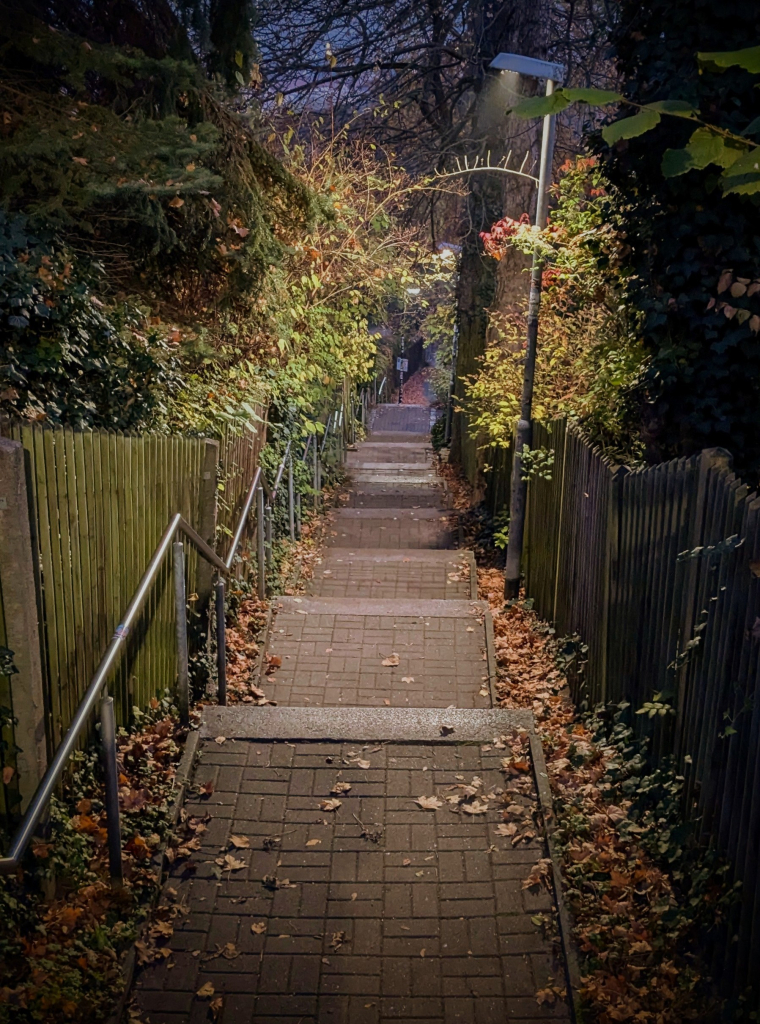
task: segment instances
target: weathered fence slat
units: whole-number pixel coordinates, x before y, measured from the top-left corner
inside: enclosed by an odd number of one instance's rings
[[[683,813],[694,821],[705,842],[713,844],[729,861],[744,893],[729,925],[738,938],[716,950],[715,973],[738,989],[753,983],[760,970],[760,500],[732,474],[730,454],[718,448],[641,470],[614,466],[570,424],[534,425],[534,446],[553,448],[555,457],[551,480],[530,480],[525,566],[526,590],[540,615],[552,621],[559,636],[577,634],[588,649],[588,664],[570,677],[575,702],[629,702],[633,713],[657,694],[673,711],[654,716],[630,714],[638,736],[648,738],[651,763],[667,764],[672,756],[685,779]],[[495,502],[503,492],[503,481],[492,478],[488,489]]]

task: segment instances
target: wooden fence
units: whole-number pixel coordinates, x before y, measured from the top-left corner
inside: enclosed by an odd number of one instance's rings
[[[263,431],[225,434],[220,440],[160,435],[133,436],[109,431],[78,431],[34,425],[4,425],[4,435],[23,444],[27,457],[33,560],[36,565],[47,756],[57,747],[171,515],[178,512],[212,545],[223,551],[257,464]],[[127,724],[134,706],[145,707],[150,698],[174,687],[176,680],[176,646],[171,564],[165,561],[142,616],[131,632],[129,644],[109,683],[119,724]],[[210,597],[213,569],[186,544],[187,591],[193,609],[202,613]],[[0,713],[14,714],[13,694],[26,687],[26,680],[0,675]],[[7,646],[2,596],[16,583],[0,565],[0,647]],[[6,722],[0,747],[0,767],[13,767],[13,728]],[[18,800],[14,780],[0,786],[0,817]]]
[[[550,480],[530,480],[525,559],[526,591],[539,615],[553,624],[560,636],[578,635],[584,646],[582,671],[573,674],[571,685],[576,703],[592,706],[599,702],[630,702],[633,711],[654,700],[673,708],[663,716],[631,715],[638,732],[649,736],[651,761],[658,765],[671,756],[685,780],[684,813],[705,839],[727,858],[743,890],[730,931],[739,938],[721,945],[715,967],[727,990],[735,992],[754,981],[760,966],[760,501],[732,472],[730,455],[720,448],[641,470],[615,466],[574,427],[561,421],[535,426],[533,447],[553,448],[555,460]],[[512,462],[505,457],[490,491],[507,489]]]

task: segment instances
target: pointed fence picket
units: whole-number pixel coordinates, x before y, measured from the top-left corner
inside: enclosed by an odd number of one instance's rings
[[[530,480],[524,565],[526,596],[577,653],[569,679],[578,706],[628,702],[636,732],[647,740],[652,765],[672,765],[684,779],[683,812],[702,838],[728,860],[743,894],[727,926],[728,941],[715,944],[715,971],[728,993],[752,984],[760,971],[760,730],[760,499],[732,473],[730,454],[718,448],[650,467],[631,469],[614,464],[573,425],[558,421],[534,425],[533,447],[554,450],[552,478]],[[498,454],[488,487],[492,511],[499,511],[507,499],[511,459]],[[654,699],[670,707],[665,715],[632,714]]]

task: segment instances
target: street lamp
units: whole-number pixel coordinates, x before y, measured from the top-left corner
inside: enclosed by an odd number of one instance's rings
[[[509,537],[506,559],[504,598],[513,599],[519,596],[520,575],[525,523],[527,483],[523,478],[521,458],[524,447],[530,445],[532,437],[531,422],[543,264],[539,246],[533,251],[527,325],[527,347],[524,368],[520,415],[517,427],[511,484]],[[565,75],[565,66],[516,54],[499,53],[489,67],[502,71],[509,71],[546,80],[546,96],[552,95],[556,85],[561,85]],[[546,115],[543,121],[541,152],[535,225],[539,230],[545,227],[555,139],[555,115]]]

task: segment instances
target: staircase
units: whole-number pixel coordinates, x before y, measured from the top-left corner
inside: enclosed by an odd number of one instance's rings
[[[505,833],[503,808],[517,800],[528,817],[546,805],[529,774],[515,779],[501,768],[516,729],[533,730],[531,713],[493,708],[494,665],[488,606],[478,601],[473,553],[458,549],[458,520],[432,464],[427,406],[377,406],[369,438],[348,456],[352,487],[346,506],[336,512],[327,547],[307,596],[276,599],[267,647],[274,670],[261,683],[278,706],[205,708],[193,794],[185,813],[202,824],[199,849],[172,869],[165,898],[179,908],[167,946],[172,955],[141,970],[135,984],[136,1004],[150,1024],[213,1019],[229,1024],[476,1024],[571,1019],[563,999],[539,1002],[535,994],[552,983],[564,988],[563,966],[537,921],[553,907],[548,889],[522,886],[533,865],[546,854],[540,835],[514,845]]]

